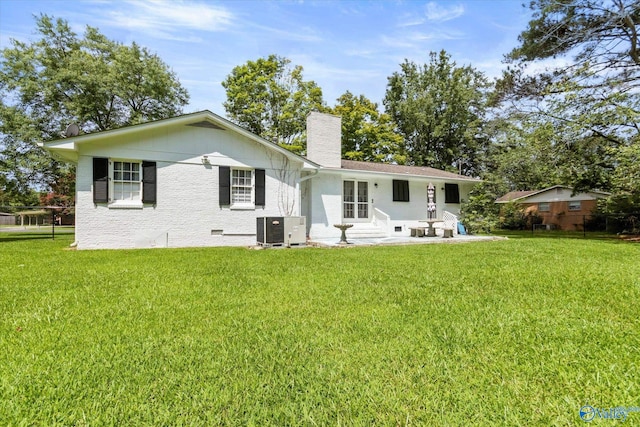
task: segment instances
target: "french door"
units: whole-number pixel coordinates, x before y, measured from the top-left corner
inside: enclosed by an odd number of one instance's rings
[[[368,182],[364,181],[346,180],[343,183],[343,219],[352,221],[357,220],[367,220],[369,217],[369,207]]]

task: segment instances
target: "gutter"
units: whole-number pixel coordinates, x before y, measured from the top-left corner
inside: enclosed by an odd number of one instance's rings
[[[299,183],[301,183],[305,181],[313,178],[319,174],[319,169],[315,169],[313,173],[309,175],[305,176],[301,178],[300,177]]]

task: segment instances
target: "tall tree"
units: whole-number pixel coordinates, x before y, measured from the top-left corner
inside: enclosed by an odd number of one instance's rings
[[[224,104],[227,115],[234,122],[262,137],[297,152],[303,152],[307,144],[304,134],[306,126],[306,117],[312,110],[325,110],[321,88],[313,81],[305,81],[303,77],[303,67],[298,65],[292,67],[289,59],[274,55],[264,58],[260,58],[235,67],[221,84],[226,90],[227,99]]]
[[[411,164],[457,171],[467,175],[473,175],[477,173],[479,157],[486,143],[482,128],[486,112],[486,90],[488,83],[483,74],[469,66],[459,67],[445,51],[430,53],[430,60],[428,64],[418,65],[407,60],[400,65],[401,70],[389,77],[384,103],[387,113],[394,119],[400,134],[405,138],[407,161]]]
[[[342,157],[346,159],[375,162],[391,162],[399,164],[405,164],[405,157],[403,151],[403,141],[401,136],[394,131],[394,124],[389,115],[378,111],[378,106],[363,95],[357,96],[347,91],[337,99],[337,104],[330,112],[341,117],[342,121]]]
[[[11,46],[0,51],[0,137],[0,172],[13,189],[23,190],[33,185],[43,187],[54,185],[58,176],[67,175],[68,167],[50,158],[48,154],[36,146],[36,142],[58,138],[69,123],[77,123],[82,132],[102,131],[136,123],[178,115],[189,100],[187,91],[182,87],[173,71],[156,55],[134,43],[127,46],[108,39],[95,28],[88,26],[82,38],[72,31],[67,21],[40,14],[36,19],[37,40],[28,43],[12,39]]]
[[[573,63],[559,68],[563,75],[586,72],[601,79],[601,84],[616,85],[628,80],[638,82],[637,68],[640,64],[640,3],[636,0],[532,0],[529,6],[533,13],[533,19],[529,22],[528,27],[519,37],[520,44],[507,57],[512,60],[533,61],[541,59],[554,58],[566,54],[573,54]]]
[[[534,0],[529,4],[534,16],[527,28],[519,37],[520,45],[507,56],[511,67],[497,84],[498,101],[502,101],[517,114],[537,115],[540,121],[546,121],[554,127],[555,135],[564,138],[564,150],[556,150],[562,163],[573,165],[575,170],[571,184],[578,190],[597,188],[606,189],[619,151],[636,142],[640,133],[640,49],[638,31],[640,24],[640,2],[620,0]],[[529,71],[529,64],[549,58],[562,59],[554,62],[560,64],[535,75]]]

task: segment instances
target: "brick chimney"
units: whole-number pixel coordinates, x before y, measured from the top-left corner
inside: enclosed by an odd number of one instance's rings
[[[307,158],[312,161],[326,167],[337,168],[341,168],[341,117],[317,112],[311,112],[307,117]]]

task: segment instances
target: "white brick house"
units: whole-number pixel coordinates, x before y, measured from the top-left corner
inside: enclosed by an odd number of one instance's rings
[[[70,137],[41,144],[58,156],[77,164],[76,193],[76,245],[80,249],[255,245],[256,241],[256,218],[274,216],[305,216],[309,238],[338,237],[340,232],[332,225],[345,222],[355,223],[350,234],[356,236],[409,235],[409,228],[426,218],[426,188],[429,183],[435,184],[438,215],[447,210],[457,214],[460,202],[478,180],[434,169],[341,160],[340,118],[326,114],[311,113],[308,119],[308,158],[296,155],[208,111],[204,111],[163,120],[97,133]]]

